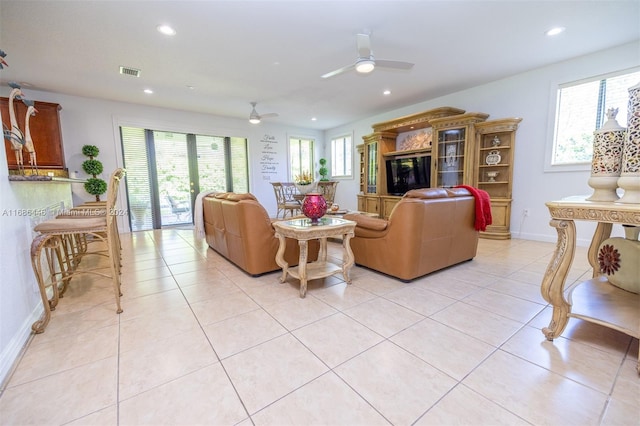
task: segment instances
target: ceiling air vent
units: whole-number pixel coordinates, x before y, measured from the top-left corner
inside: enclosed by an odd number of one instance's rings
[[[141,72],[140,70],[128,67],[120,66],[120,74],[133,76],[135,77],[139,77]]]

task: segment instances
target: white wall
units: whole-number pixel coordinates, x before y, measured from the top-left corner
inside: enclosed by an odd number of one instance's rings
[[[80,165],[88,158],[81,153],[82,146],[86,144],[96,145],[101,151],[97,159],[103,163],[104,171],[102,178],[106,180],[113,169],[124,166],[119,133],[119,126],[123,125],[178,132],[187,132],[210,135],[246,137],[248,139],[250,190],[268,210],[275,217],[276,206],[273,189],[268,181],[288,181],[288,136],[315,138],[316,159],[324,155],[323,131],[288,127],[271,124],[266,120],[256,126],[243,119],[234,119],[203,114],[118,102],[114,102],[24,89],[26,96],[39,101],[58,103],[62,108],[60,113],[66,165],[71,177],[87,178]],[[269,135],[275,142],[275,162],[279,165],[277,174],[268,176],[261,171],[262,148],[264,144],[265,135]],[[94,198],[83,189],[82,184],[73,184],[74,205]],[[124,197],[120,197],[119,202],[120,208],[126,206]],[[128,223],[122,223],[121,229],[127,230]],[[7,95],[5,88],[0,90],[3,96]]]
[[[559,63],[484,85],[392,111],[332,129],[326,132],[326,140],[342,134],[354,132],[354,145],[362,144],[362,136],[372,133],[373,124],[438,107],[447,106],[464,109],[468,112],[482,112],[490,114],[489,120],[510,117],[523,117],[516,135],[511,229],[513,237],[526,239],[555,242],[557,234],[549,224],[550,217],[545,202],[573,195],[590,194],[594,191],[587,185],[590,170],[570,172],[545,172],[545,149],[549,140],[553,138],[555,98],[558,84],[639,66],[640,62],[640,42],[634,42],[617,48]],[[356,201],[354,196],[358,191],[358,180],[341,181],[336,199],[340,205],[353,208]],[[584,246],[589,244],[595,225],[577,222],[578,244]],[[530,215],[524,219],[522,214],[524,209],[529,209]],[[623,235],[622,230],[614,228],[614,235]],[[354,170],[358,170],[358,159],[354,157]]]
[[[277,162],[283,166],[273,180],[287,180],[286,142],[289,136],[311,136],[318,141],[316,156],[330,158],[323,142],[335,136],[353,133],[354,146],[361,143],[363,135],[371,133],[371,124],[442,106],[449,106],[491,114],[490,119],[518,116],[524,118],[518,131],[515,153],[512,231],[514,237],[555,242],[556,232],[548,225],[549,217],[544,202],[571,195],[592,193],[586,182],[590,171],[558,173],[544,171],[545,145],[552,134],[549,130],[553,123],[553,98],[557,84],[640,65],[640,43],[636,42],[607,51],[552,65],[489,84],[392,111],[323,132],[273,125],[266,121],[257,126],[250,125],[247,121],[194,113],[34,91],[25,89],[27,96],[37,100],[62,104],[61,118],[66,162],[70,172],[81,171],[81,163],[86,159],[81,153],[81,147],[86,144],[96,145],[101,149],[100,159],[108,172],[122,165],[118,125],[145,125],[151,128],[172,131],[187,131],[207,134],[248,137],[249,143],[251,190],[272,214],[276,213],[272,186],[261,178],[261,141],[265,135],[274,136],[278,142]],[[2,278],[2,293],[0,300],[0,381],[4,378],[29,334],[31,324],[41,308],[29,259],[30,230],[23,219],[12,217],[0,217],[0,274]],[[0,210],[19,207],[6,178],[8,174],[5,154],[0,154]],[[345,208],[355,209],[358,182],[356,177],[340,181],[335,201]],[[593,230],[593,225],[578,223],[579,244],[586,245]],[[79,184],[74,190],[74,198],[91,200]],[[530,209],[530,216],[521,221],[521,213],[524,208]],[[8,91],[0,87],[0,94],[7,97]],[[354,172],[359,169],[354,155]]]
[[[31,332],[31,324],[38,319],[41,310],[37,308],[40,299],[37,283],[31,267],[30,254],[31,232],[29,219],[13,213],[20,210],[22,206],[14,191],[16,187],[8,181],[8,166],[6,155],[3,149],[0,158],[0,242],[0,279],[1,283],[0,306],[0,384],[10,371],[14,362]]]

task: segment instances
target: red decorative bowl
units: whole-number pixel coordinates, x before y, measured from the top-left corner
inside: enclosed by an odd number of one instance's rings
[[[308,193],[305,197],[302,206],[302,212],[306,217],[310,218],[312,223],[318,223],[318,219],[325,215],[327,208],[327,204],[322,194],[318,193]]]

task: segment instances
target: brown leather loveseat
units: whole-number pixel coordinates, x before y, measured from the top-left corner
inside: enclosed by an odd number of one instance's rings
[[[355,257],[356,264],[408,281],[432,272],[473,258],[476,254],[478,239],[478,232],[475,228],[475,199],[467,189],[461,188],[450,189],[438,188],[426,188],[407,192],[394,208],[388,220],[374,218],[358,214],[347,214],[344,218],[357,222],[355,236],[351,240],[351,247]]]
[[[211,248],[248,273],[254,276],[281,269],[274,261],[279,245],[274,228],[266,210],[252,194],[222,193],[217,193],[203,197],[203,212],[206,241]],[[299,247],[297,241],[288,239],[284,257],[290,265],[297,265],[299,257]],[[319,246],[317,242],[308,246],[308,257],[309,261],[317,259]]]

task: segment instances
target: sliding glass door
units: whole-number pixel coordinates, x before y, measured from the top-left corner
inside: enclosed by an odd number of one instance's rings
[[[153,131],[153,145],[155,152],[155,161],[150,170],[154,169],[157,181],[158,203],[159,212],[155,211],[160,220],[160,227],[179,224],[192,223],[192,194],[190,186],[192,182],[191,178],[187,139],[187,134]]]
[[[200,191],[225,191],[248,192],[248,171],[246,139],[239,138],[188,134],[127,127],[121,127],[121,136],[125,167],[127,171],[126,179],[130,221],[132,231],[160,228],[166,226],[192,224],[195,198]]]

